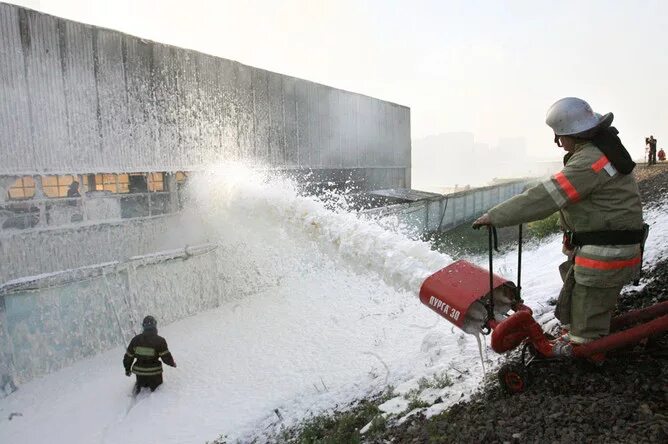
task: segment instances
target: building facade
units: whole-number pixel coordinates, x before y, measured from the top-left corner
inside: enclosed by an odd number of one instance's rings
[[[298,178],[308,176],[311,182],[341,183],[352,180],[361,190],[410,187],[410,109],[399,105],[193,51],[149,41],[115,31],[70,21],[13,5],[0,3],[0,246],[0,253],[14,264],[0,271],[0,282],[32,274],[54,271],[57,266],[78,267],[77,260],[50,260],[54,265],[46,267],[27,250],[38,243],[48,250],[48,256],[57,257],[65,237],[86,248],[84,231],[122,230],[124,220],[144,220],[140,225],[160,225],[157,220],[178,212],[182,201],[181,190],[189,175],[218,161],[242,161],[258,168],[281,170]],[[136,243],[127,246],[128,254],[146,254]],[[97,254],[96,260],[116,260],[116,254]]]
[[[150,311],[166,323],[217,305],[243,292],[223,283],[236,267],[222,246],[197,237],[187,238],[179,218],[185,186],[193,175],[218,161],[242,161],[256,168],[277,170],[310,183],[340,184],[353,182],[362,190],[410,186],[410,112],[407,107],[256,68],[232,61],[0,3],[0,264],[0,394],[15,381],[21,383],[107,349],[126,344],[144,315]]]

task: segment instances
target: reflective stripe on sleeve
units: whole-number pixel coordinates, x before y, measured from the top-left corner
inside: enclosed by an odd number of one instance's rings
[[[134,355],[127,352],[124,354],[129,357],[134,358]]]
[[[565,175],[561,172],[555,174],[554,178],[560,187],[566,195],[570,201],[574,203],[580,201],[580,195],[572,184]]]
[[[617,171],[606,156],[602,155],[596,162],[592,164],[592,170],[598,174],[601,170],[605,170],[611,177],[616,175]]]
[[[553,182],[551,178],[542,182],[542,184],[548,193],[552,198],[559,208],[562,208],[568,201],[563,197],[561,193],[556,187]]]
[[[640,256],[627,260],[605,261],[597,260],[583,257],[579,256],[576,256],[575,261],[575,265],[587,268],[595,269],[600,270],[611,270],[624,268],[634,266],[639,264],[641,260]]]
[[[159,352],[159,356],[163,356],[170,353],[170,351],[168,350],[166,350],[164,351],[160,353]]]
[[[597,173],[601,171],[609,161],[607,157],[603,155],[594,163],[593,163],[591,167],[593,171]]]
[[[609,163],[604,166],[604,169],[611,177],[616,175],[617,173],[617,171],[615,167],[610,163]]]

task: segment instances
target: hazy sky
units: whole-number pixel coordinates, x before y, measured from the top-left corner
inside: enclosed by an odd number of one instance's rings
[[[499,137],[526,136],[531,154],[555,158],[561,155],[551,141],[551,132],[544,122],[546,109],[560,97],[572,95],[587,99],[597,112],[613,112],[623,140],[636,159],[644,154],[644,136],[654,133],[661,147],[668,138],[668,1],[657,0],[461,1],[364,1],[360,0],[306,1],[123,0],[107,1],[81,0],[28,0],[11,2],[74,20],[111,28],[149,39],[193,49],[275,71],[411,106],[413,138],[449,131],[471,131],[478,141],[495,144]]]

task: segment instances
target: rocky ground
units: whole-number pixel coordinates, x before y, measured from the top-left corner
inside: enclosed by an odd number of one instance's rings
[[[620,353],[611,354],[601,366],[586,362],[562,361],[530,367],[530,383],[524,393],[510,397],[501,390],[493,375],[478,394],[468,401],[457,404],[441,415],[427,419],[420,415],[415,415],[399,426],[390,427],[380,436],[376,435],[368,442],[429,443],[503,443],[507,442],[576,443],[606,442],[611,443],[668,442],[668,345],[665,337]],[[652,279],[642,290],[628,292],[622,295],[617,310],[623,312],[633,308],[644,307],[668,299],[668,260],[664,260],[645,272],[646,277]],[[647,167],[639,166],[636,171],[645,207],[652,207],[658,201],[668,197],[668,166]]]

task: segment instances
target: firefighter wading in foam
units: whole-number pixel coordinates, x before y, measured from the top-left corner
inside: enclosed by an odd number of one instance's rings
[[[166,364],[176,368],[176,364],[168,348],[167,343],[165,339],[157,334],[157,320],[152,316],[146,316],[142,322],[143,332],[132,339],[123,358],[123,364],[125,368],[126,376],[130,376],[133,372],[136,376],[136,384],[134,390],[138,394],[142,387],[148,387],[152,392],[163,382],[162,373],[162,366],[160,359]]]
[[[557,174],[519,195],[499,204],[474,222],[474,228],[484,225],[503,227],[539,220],[559,211],[561,224],[564,231],[564,252],[569,258],[559,268],[564,282],[554,313],[568,332],[561,340],[578,345],[609,334],[611,315],[622,287],[637,276],[641,262],[641,246],[646,235],[637,183],[631,172],[635,165],[617,135],[617,130],[610,126],[614,117],[611,112],[603,116],[594,112],[586,101],[570,97],[558,101],[548,110],[546,122],[554,131],[556,144],[567,152],[564,158],[564,168]]]

